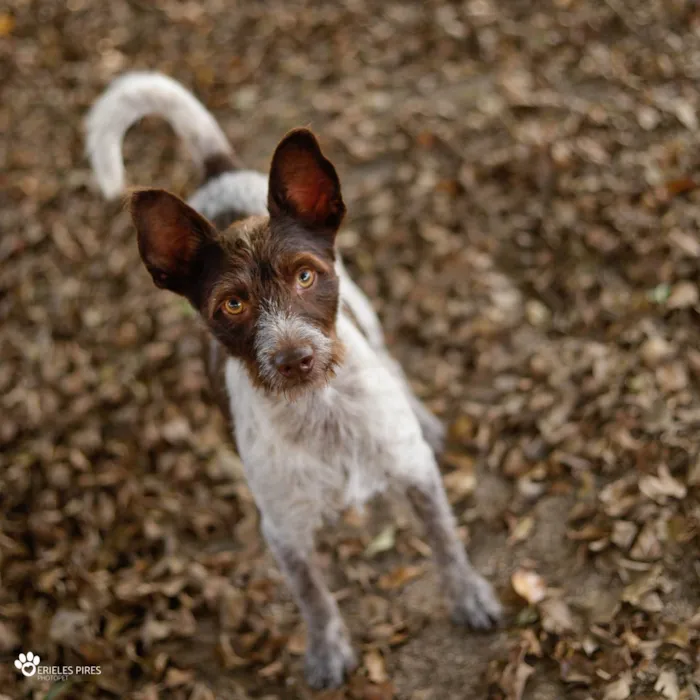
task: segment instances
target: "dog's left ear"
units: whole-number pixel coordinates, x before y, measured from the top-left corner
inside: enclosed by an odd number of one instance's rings
[[[199,260],[204,249],[212,245],[216,234],[213,225],[175,195],[161,189],[137,189],[128,194],[127,202],[138,236],[138,245],[141,256],[156,285],[188,297],[196,284],[197,274],[201,266]]]
[[[269,180],[268,209],[271,217],[289,217],[299,222],[312,231],[324,232],[331,235],[337,231],[345,213],[345,206],[342,199],[339,179],[334,167],[329,160],[325,158],[315,137],[308,129],[295,129],[285,136],[276,149],[272,161]]]

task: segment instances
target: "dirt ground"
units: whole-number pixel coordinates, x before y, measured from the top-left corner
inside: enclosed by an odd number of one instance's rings
[[[699,187],[700,8],[690,0],[485,0],[405,2],[304,2],[12,0],[0,10],[0,580],[0,698],[117,698],[390,700],[700,698],[700,472]],[[479,636],[450,626],[422,535],[400,504],[351,515],[321,536],[320,556],[364,662],[345,688],[313,695],[302,680],[303,629],[286,589],[257,532],[257,516],[236,457],[226,448],[222,421],[208,401],[195,321],[185,303],[153,286],[140,261],[125,213],[96,194],[83,152],[82,116],[112,77],[131,69],[158,69],[185,83],[213,111],[247,165],[264,170],[276,141],[294,125],[312,125],[339,170],[350,215],[339,241],[352,274],[377,305],[391,346],[420,393],[451,428],[443,466],[448,490],[475,564],[496,584],[509,612],[501,631]],[[146,120],[129,134],[125,150],[129,182],[192,193],[198,177],[163,121]],[[20,676],[12,662],[29,649],[51,666],[100,665],[101,673],[48,682]]]

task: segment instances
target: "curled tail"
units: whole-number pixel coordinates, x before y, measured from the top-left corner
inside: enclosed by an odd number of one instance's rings
[[[191,157],[205,172],[207,179],[237,168],[237,163],[232,149],[226,137],[211,114],[198,99],[181,85],[167,76],[154,72],[133,72],[120,77],[112,83],[90,110],[86,120],[87,140],[86,149],[99,186],[105,196],[110,199],[120,196],[124,188],[124,167],[122,155],[122,144],[125,133],[135,123],[146,115],[159,115],[169,122],[178,136],[186,145]]]

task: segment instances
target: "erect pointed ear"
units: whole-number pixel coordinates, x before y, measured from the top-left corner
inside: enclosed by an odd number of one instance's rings
[[[331,162],[325,158],[314,135],[308,129],[295,129],[285,136],[276,148],[272,161],[269,180],[268,207],[271,217],[289,216],[310,229],[334,233],[339,226],[345,213],[345,206],[342,199],[339,178]]]
[[[198,256],[204,246],[213,239],[215,232],[213,225],[175,195],[161,189],[138,189],[128,194],[128,205],[138,236],[138,243],[140,254],[156,285],[184,295],[191,284],[196,267]]]

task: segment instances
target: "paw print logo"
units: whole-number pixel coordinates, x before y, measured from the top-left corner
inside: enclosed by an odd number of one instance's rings
[[[34,655],[32,651],[30,651],[25,655],[24,653],[20,653],[18,658],[14,663],[15,667],[22,672],[25,677],[29,677],[34,675],[40,662],[40,658],[38,655]]]

